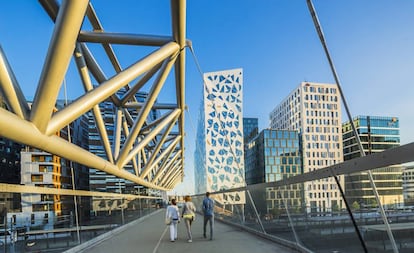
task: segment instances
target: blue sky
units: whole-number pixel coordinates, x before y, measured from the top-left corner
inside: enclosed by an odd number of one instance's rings
[[[203,73],[243,67],[244,77],[244,117],[259,117],[259,129],[267,128],[269,112],[302,81],[333,83],[334,79],[311,19],[305,0],[187,0],[187,38],[191,40]],[[396,116],[400,118],[401,140],[402,145],[414,141],[413,95],[414,51],[414,1],[408,0],[387,1],[383,0],[338,0],[334,1],[314,0],[314,4],[344,91],[352,115]],[[53,27],[52,23],[37,1],[22,1],[2,1],[0,9],[0,43],[26,96],[33,97]],[[146,1],[92,1],[101,22],[106,31],[134,32],[142,34],[170,35],[171,31],[169,1],[164,0]],[[202,81],[191,54],[187,50],[186,93],[186,102],[189,108],[186,118],[186,154],[185,183],[176,188],[177,192],[192,193],[194,138],[201,95]],[[121,48],[115,48],[121,60],[127,66],[133,54]],[[67,91],[75,96],[80,86],[74,86]],[[79,82],[75,77],[67,76],[68,83]],[[347,118],[344,112],[343,121]]]

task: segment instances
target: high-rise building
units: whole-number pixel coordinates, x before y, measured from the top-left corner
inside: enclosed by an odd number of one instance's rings
[[[0,132],[0,183],[20,184],[21,177],[20,176],[20,153],[23,145],[4,138],[1,135],[1,130]],[[3,201],[0,201],[0,224],[3,220],[2,213],[11,212],[21,212],[21,198],[20,194],[16,193],[0,192],[0,199]],[[1,95],[0,97],[0,107],[6,108],[6,105],[2,102]]]
[[[89,167],[78,163],[73,162],[63,158],[61,158],[62,169],[62,173],[61,177],[63,182],[65,182],[65,187],[70,187],[70,189],[83,190],[89,190],[90,186]],[[85,150],[89,150],[88,141],[89,141],[88,124],[88,115],[83,115],[69,124],[69,128],[65,127],[60,130],[60,137],[67,140]],[[77,196],[77,205],[79,217],[81,222],[89,219],[91,207],[91,197],[81,197]],[[74,196],[62,196],[62,209],[64,214],[68,214],[68,211],[74,210]],[[57,100],[56,105],[57,109],[60,110],[65,107],[65,101],[61,100]],[[71,185],[73,181],[74,186]],[[69,103],[73,101],[68,101]]]
[[[90,191],[127,193],[133,193],[148,194],[148,189],[142,186],[99,170],[91,168],[90,171]],[[99,106],[102,118],[105,124],[107,134],[111,147],[114,145],[116,132],[115,132],[117,112],[118,108],[111,101],[103,101]],[[89,115],[89,152],[90,152],[107,160],[107,155],[103,144],[92,112],[89,112],[88,117]],[[111,207],[101,198],[93,198],[93,210],[96,214],[101,211],[105,212],[113,208],[120,208],[116,206]],[[160,112],[153,108],[147,118],[148,122],[151,122],[159,118]],[[146,101],[148,94],[144,92],[139,92],[135,94],[135,100],[141,103]],[[127,108],[132,118],[137,117],[139,111],[135,108]],[[124,169],[134,174],[136,173],[131,162],[124,166]],[[122,96],[127,91],[121,90],[117,92],[117,96]],[[121,135],[120,140],[121,144],[125,141],[125,137]],[[140,163],[143,161],[137,161]]]
[[[0,173],[0,183],[5,183],[20,184],[20,152],[23,147],[23,145],[17,143],[10,140],[6,139],[1,136],[1,129],[0,132],[0,168],[1,166]],[[7,110],[7,106],[0,93],[0,107]]]
[[[248,118],[244,117],[243,120],[243,130],[244,144],[248,143],[249,140],[255,137],[258,133],[258,118]]]
[[[244,176],[243,132],[242,103],[242,86],[243,82],[242,69],[233,69],[218,72],[204,73],[204,79],[205,83],[203,95],[203,103],[200,109],[195,155],[195,189],[196,193],[203,193],[207,191],[211,192],[238,187],[245,185]],[[236,196],[235,199],[240,199],[240,196]]]
[[[301,139],[303,159],[303,173],[314,171],[343,161],[342,137],[341,126],[341,100],[338,87],[334,84],[327,84],[306,82],[302,82],[299,86],[292,91],[270,114],[270,128],[275,129],[298,130]],[[304,183],[304,204],[308,212],[324,212],[335,211],[344,207],[338,186],[334,178],[327,178],[319,180]],[[338,176],[341,187],[345,186],[343,176]]]
[[[246,159],[246,154],[248,147],[247,145],[250,140],[254,138],[258,135],[258,118],[249,118],[243,117],[243,130],[244,150],[244,162],[245,166],[247,164]],[[247,181],[245,182],[248,184],[249,184]]]
[[[352,120],[358,133],[364,150],[365,155],[381,152],[387,149],[400,146],[399,121],[397,117],[371,116],[357,116]],[[397,205],[401,205],[403,201],[402,190],[402,177],[403,167],[399,165],[392,166],[371,170],[372,174],[382,205],[392,206]],[[376,206],[377,202],[367,172],[360,172],[350,174],[345,177],[345,191],[348,203],[352,203],[357,202],[362,207]],[[361,156],[358,144],[349,121],[342,124],[343,137],[344,161],[349,160]]]
[[[291,130],[284,130],[266,129],[261,131],[258,135],[246,144],[247,148],[245,155],[246,181],[248,185],[261,183],[278,181],[293,176],[301,174],[302,170],[301,158],[298,132]],[[260,191],[256,190],[253,194],[255,200],[259,199],[264,201],[256,201],[254,202],[264,204],[267,206],[257,206],[259,212],[269,214],[279,213],[286,205],[290,208],[302,208],[303,195],[303,184],[291,185],[279,188],[269,187]]]

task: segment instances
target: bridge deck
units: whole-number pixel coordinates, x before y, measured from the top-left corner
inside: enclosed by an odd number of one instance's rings
[[[202,231],[202,216],[198,216],[192,227],[193,237],[193,242],[188,244],[185,226],[182,222],[178,225],[178,240],[175,242],[170,242],[169,237],[169,229],[164,223],[165,209],[161,209],[148,216],[136,221],[121,228],[120,230],[111,232],[103,238],[98,239],[94,242],[88,242],[85,244],[67,251],[65,253],[76,252],[100,253],[103,252],[118,252],[127,253],[131,252],[168,253],[196,252],[200,253],[223,252],[232,253],[271,252],[286,253],[294,251],[277,244],[271,241],[261,238],[235,227],[227,225],[216,220],[214,232],[215,238],[211,240],[203,238]]]

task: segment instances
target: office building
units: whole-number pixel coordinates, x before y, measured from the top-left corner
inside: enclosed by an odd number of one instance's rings
[[[96,169],[90,168],[90,191],[139,194],[148,195],[149,191],[147,188],[137,184]],[[116,120],[118,108],[110,101],[105,101],[99,104],[102,119],[104,122],[110,146],[113,147],[114,145],[116,133]],[[103,145],[98,128],[96,124],[94,115],[90,111],[88,114],[89,140],[89,152],[94,154],[107,160],[107,154]],[[119,209],[119,207],[115,205],[110,205],[110,202],[94,196],[92,209],[95,214],[104,214],[112,209]],[[134,99],[137,102],[142,103],[146,101],[148,94],[144,92],[139,92],[135,94]],[[158,110],[152,109],[147,118],[147,122],[151,122],[159,118],[160,113]],[[131,107],[127,109],[130,115],[134,120],[138,115],[139,109]],[[135,175],[135,170],[131,162],[124,166],[124,169]],[[121,97],[127,92],[123,89],[117,92],[117,96]],[[125,140],[125,136],[120,136],[121,146]],[[144,162],[141,158],[136,160],[138,164],[144,164]],[[113,150],[108,151],[113,153]]]
[[[381,152],[387,149],[400,146],[399,120],[397,117],[375,116],[357,116],[352,120],[358,133],[364,150],[363,151],[365,155]],[[399,165],[371,170],[372,174],[382,205],[389,206],[402,205],[403,201],[402,190],[402,177],[403,167]],[[377,207],[377,203],[367,172],[358,172],[346,176],[345,179],[346,184],[345,191],[348,203],[358,203],[360,207]],[[344,160],[346,161],[361,156],[358,144],[349,121],[342,125],[343,136]]]
[[[217,72],[204,73],[204,82],[203,101],[200,110],[197,132],[197,138],[195,154],[195,189],[196,193],[203,193],[207,191],[213,192],[221,190],[239,187],[245,185],[244,176],[243,132],[242,89],[243,82],[242,69],[234,69]],[[242,197],[237,194],[233,196],[229,196],[230,201],[239,201]]]
[[[303,173],[314,171],[343,161],[342,137],[341,126],[341,100],[338,87],[334,84],[313,83],[309,82],[302,82],[299,86],[292,91],[270,114],[270,128],[274,129],[297,130],[301,138],[303,159]],[[334,178],[332,177],[304,183],[304,202],[307,212],[326,212],[335,211],[344,207],[338,186]],[[343,176],[338,176],[341,187],[345,186]]]
[[[301,158],[298,131],[286,130],[264,129],[257,136],[248,142],[245,155],[246,181],[247,185],[278,181],[293,176],[301,174],[302,170]],[[303,184],[297,184],[278,188],[268,187],[259,193],[257,190],[253,192],[256,205],[257,204],[262,204],[257,207],[261,213],[271,214],[275,215],[285,211],[285,206],[292,208],[299,209],[302,207],[303,193]],[[264,201],[256,201],[259,199]]]
[[[403,190],[404,206],[409,206],[413,207],[414,205],[414,167],[412,166],[408,166],[410,167],[405,168],[403,172],[403,183],[402,181]]]
[[[255,137],[258,133],[258,118],[248,118],[244,117],[243,120],[243,130],[244,144],[247,144],[249,140]]]

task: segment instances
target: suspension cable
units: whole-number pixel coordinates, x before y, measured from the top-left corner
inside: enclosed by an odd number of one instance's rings
[[[325,38],[322,31],[317,15],[311,0],[307,0],[308,9],[309,9],[315,28],[316,29],[320,40],[323,47],[331,69],[333,75],[339,90],[346,111],[353,131],[359,147],[361,157],[365,157],[365,153],[358,133],[355,126],[349,109],[343,92],[341,86],[340,81],[328,49]],[[398,249],[389,224],[383,207],[372,175],[371,170],[368,170],[368,174],[369,180],[379,207],[381,214],[382,219],[384,223],[385,227],[393,248],[393,253],[398,253]]]
[[[77,201],[77,197],[75,194],[73,197],[74,200],[75,214],[76,227],[78,244],[81,244],[80,237],[79,219]],[[72,160],[69,161],[70,165],[71,172],[72,190],[75,191],[76,191],[74,176],[73,164]],[[68,104],[67,94],[66,85],[66,79],[64,79],[64,90],[65,102],[65,106],[69,105]],[[68,124],[67,127],[68,142],[70,143],[72,142],[71,137],[70,124]]]

